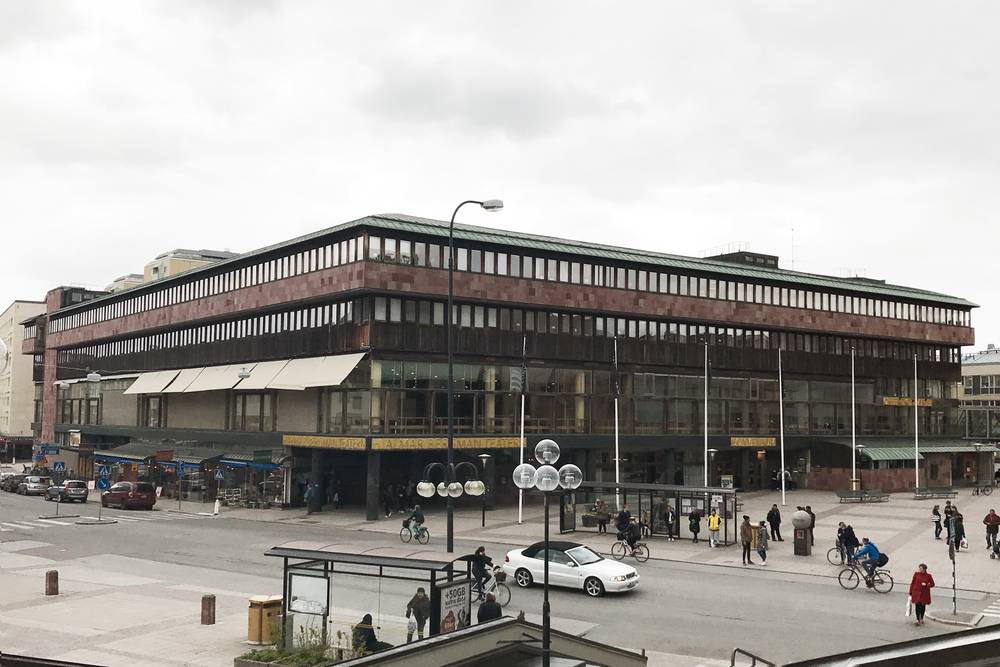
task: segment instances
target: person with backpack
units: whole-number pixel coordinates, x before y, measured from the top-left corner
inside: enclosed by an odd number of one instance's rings
[[[698,543],[698,535],[700,531],[700,512],[695,508],[689,515],[689,530],[693,536],[692,543]]]
[[[933,505],[931,520],[934,526],[934,534],[936,540],[941,540],[940,536],[942,531],[942,518],[939,505]]]
[[[876,568],[883,566],[888,562],[888,557],[884,554],[880,553],[876,545],[865,536],[862,540],[862,547],[855,553],[855,558],[865,569],[867,573],[866,582],[867,587],[873,587],[872,579],[874,575]]]

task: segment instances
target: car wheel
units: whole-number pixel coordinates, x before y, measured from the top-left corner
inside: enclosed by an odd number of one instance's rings
[[[584,583],[584,589],[587,595],[591,597],[599,597],[603,595],[605,591],[604,587],[601,581],[595,577],[588,577]]]
[[[518,586],[525,588],[531,586],[533,582],[533,578],[531,574],[527,569],[520,568],[515,571],[514,579]]]

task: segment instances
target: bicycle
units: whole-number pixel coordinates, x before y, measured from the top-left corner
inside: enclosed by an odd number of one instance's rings
[[[845,590],[853,590],[858,587],[862,579],[872,584],[872,588],[877,592],[884,594],[891,591],[894,585],[894,581],[891,576],[889,570],[876,569],[870,578],[865,570],[864,574],[861,572],[862,564],[853,561],[838,574],[838,581]]]
[[[648,548],[643,542],[637,542],[634,548],[631,548],[625,540],[621,539],[612,544],[611,551],[612,556],[617,560],[622,560],[625,556],[630,554],[639,562],[645,562],[649,559],[650,553]]]
[[[844,566],[850,559],[848,558],[847,551],[841,544],[837,543],[837,545],[828,550],[826,556],[829,563],[835,566]]]
[[[409,526],[409,520],[403,522],[404,523],[399,535],[402,543],[409,543],[414,536],[412,531]],[[430,538],[430,534],[427,528],[421,525],[416,536],[417,542],[421,544],[427,544]]]
[[[993,485],[987,485],[989,486],[974,487],[972,495],[975,496],[979,495],[983,495],[987,496],[991,495],[993,491]]]
[[[494,594],[496,602],[502,607],[506,606],[509,602],[511,598],[511,591],[505,582],[507,576],[500,566],[494,566],[491,575],[485,584],[482,594],[483,599],[489,592]],[[480,587],[477,583],[473,585],[472,592],[478,595],[480,591]]]

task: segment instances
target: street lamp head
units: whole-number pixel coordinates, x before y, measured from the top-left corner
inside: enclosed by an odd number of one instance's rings
[[[481,204],[482,208],[487,211],[491,212],[503,210],[504,206],[503,201],[498,199],[490,199],[488,200],[484,200]]]
[[[569,490],[576,490],[582,483],[583,479],[582,472],[579,467],[573,464],[566,464],[561,467],[558,472],[559,476],[559,485],[563,488]]]
[[[428,481],[423,481],[417,484],[416,489],[419,496],[426,498],[431,498],[435,493],[435,485]]]
[[[515,486],[520,489],[525,490],[532,488],[535,484],[537,470],[530,464],[524,463],[517,466],[512,473],[512,480]]]
[[[459,482],[451,482],[447,487],[447,495],[453,498],[457,498],[461,496],[463,492],[463,485]]]
[[[243,379],[247,379],[252,376],[250,370],[246,367],[241,367],[237,373],[237,377],[242,380]]]
[[[538,468],[534,486],[540,491],[547,492],[555,490],[559,485],[560,477],[557,469],[550,465],[544,465]]]
[[[534,450],[535,459],[541,464],[546,465],[554,464],[559,459],[560,453],[560,449],[557,443],[550,439],[544,439],[537,444]]]
[[[448,497],[448,486],[443,482],[439,482],[436,488],[437,494],[441,497]]]
[[[470,480],[465,483],[464,488],[466,494],[472,496],[481,496],[485,491],[485,485],[482,481],[476,480]]]

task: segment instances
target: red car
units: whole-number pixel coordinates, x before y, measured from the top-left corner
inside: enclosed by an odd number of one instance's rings
[[[102,506],[107,507],[114,505],[124,509],[142,509],[151,510],[156,502],[155,488],[152,484],[144,482],[117,482],[101,495]]]

